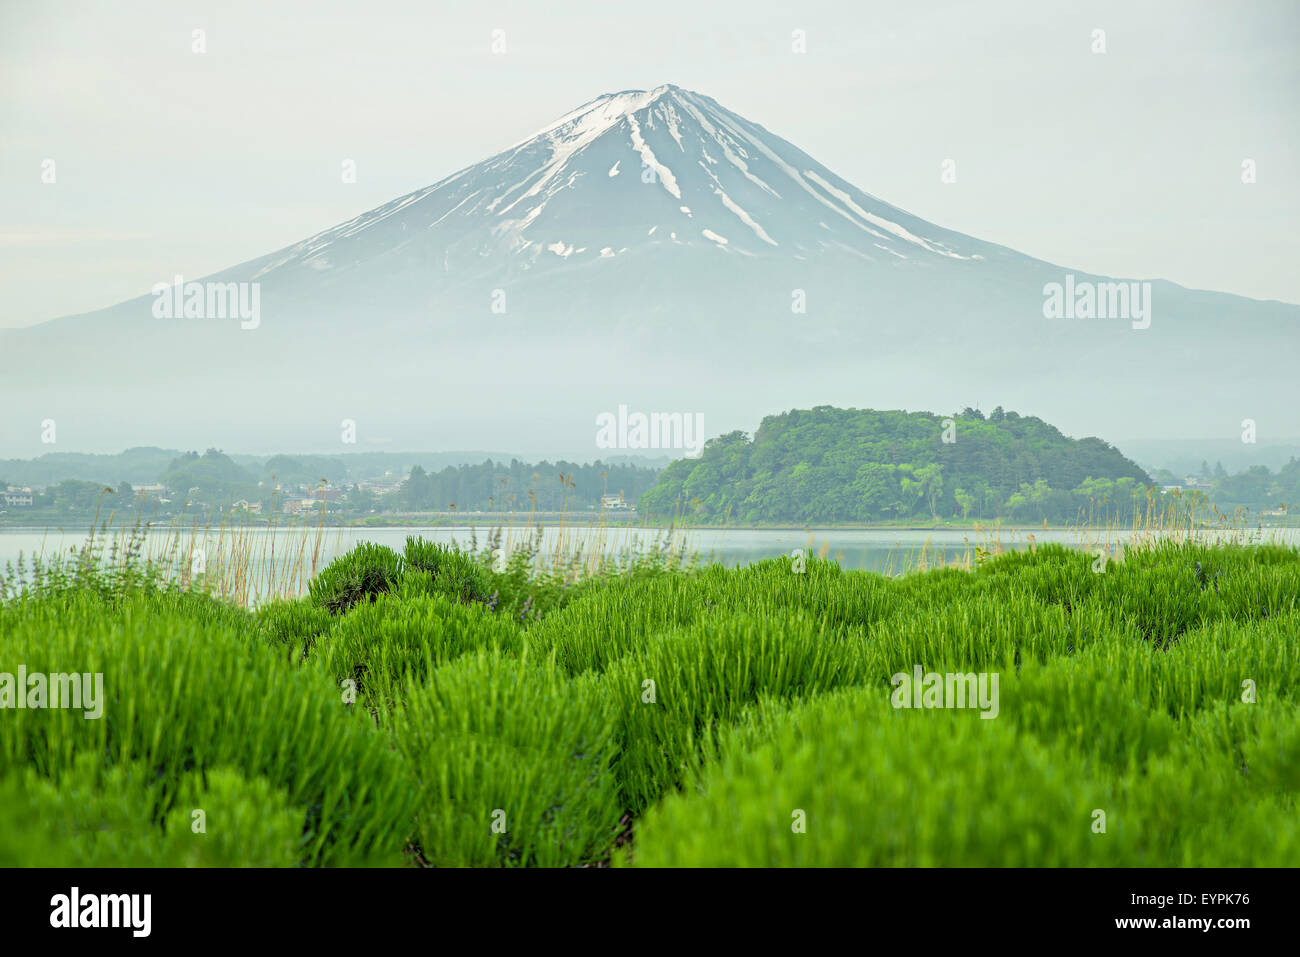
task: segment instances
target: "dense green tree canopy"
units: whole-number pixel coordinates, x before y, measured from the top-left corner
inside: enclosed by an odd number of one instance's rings
[[[683,513],[710,522],[854,522],[1007,518],[1024,521],[1069,521],[1092,508],[1121,513],[1132,508],[1151,480],[1144,471],[1109,444],[1097,438],[1071,439],[1041,420],[997,409],[988,417],[969,409],[953,417],[920,412],[845,409],[823,406],[766,417],[752,439],[738,431],[710,440],[700,458],[675,461],[639,500],[640,511],[662,519]]]
[[[399,498],[402,505],[412,510],[447,510],[453,503],[459,511],[481,510],[527,512],[533,509],[544,511],[596,507],[604,495],[621,495],[630,507],[644,490],[653,485],[658,471],[654,468],[598,462],[584,465],[563,461],[529,464],[515,459],[508,463],[487,461],[477,465],[453,466],[432,473],[416,465],[403,484]]]
[[[197,489],[200,494],[213,500],[257,494],[257,479],[252,473],[238,465],[228,456],[216,449],[209,449],[202,455],[192,451],[175,458],[161,478],[162,484],[183,496],[191,489]]]

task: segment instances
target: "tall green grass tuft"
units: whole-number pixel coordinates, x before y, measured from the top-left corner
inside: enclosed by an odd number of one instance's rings
[[[1270,755],[1266,784],[1251,787],[1222,746],[1199,750],[1187,740],[1139,765],[1106,768],[1059,737],[1045,741],[1010,722],[981,720],[976,713],[959,711],[895,711],[881,692],[855,688],[796,705],[764,701],[724,734],[717,760],[704,767],[687,790],[669,795],[637,824],[634,843],[614,858],[616,863],[659,866],[1291,866],[1300,852],[1300,822],[1295,814],[1294,776],[1282,773],[1296,757],[1297,723],[1295,712],[1261,711],[1254,719],[1272,731],[1258,751]],[[1247,720],[1219,717],[1230,726]]]
[[[616,786],[610,766],[616,750],[613,715],[605,691],[589,681],[571,681],[551,663],[505,658],[495,653],[477,652],[436,669],[426,685],[411,684],[394,718],[394,740],[419,780],[420,800],[417,834],[418,850],[427,863],[438,866],[572,866],[603,860],[612,847],[620,817]]]
[[[426,541],[421,538],[408,537],[403,554],[406,569],[428,573],[434,586],[440,592],[462,603],[478,602],[487,603],[493,592],[492,581],[485,569],[479,565],[471,555],[454,547]]]
[[[87,720],[83,710],[60,708],[6,710],[0,726],[0,779],[29,770],[55,782],[85,754],[96,755],[105,767],[141,765],[166,808],[177,800],[188,774],[226,768],[279,789],[295,809],[302,838],[298,852],[303,863],[343,863],[379,860],[400,853],[413,810],[407,773],[369,718],[349,708],[330,676],[316,667],[297,667],[256,637],[252,616],[201,596],[128,596],[110,604],[91,591],[44,599],[26,598],[0,606],[0,672],[14,673],[21,664],[31,673],[103,673],[103,717]],[[227,618],[230,613],[245,616],[239,625]]]
[[[32,769],[0,781],[0,867],[292,867],[300,860],[303,841],[302,814],[291,805],[286,794],[263,778],[248,779],[235,769],[217,768],[186,773],[170,801],[146,766],[136,761],[103,767],[92,754],[83,754],[56,779],[44,778]]]
[[[358,691],[378,709],[388,710],[399,698],[408,680],[424,682],[435,668],[470,652],[483,649],[518,655],[524,646],[523,631],[507,620],[494,616],[481,605],[462,605],[440,593],[427,594],[412,590],[406,581],[399,592],[381,595],[373,602],[358,605],[336,620],[328,634],[318,641],[314,655],[337,684],[348,679],[355,681]]]
[[[687,628],[656,636],[641,649],[618,660],[601,681],[617,708],[620,746],[616,768],[624,804],[629,810],[640,811],[683,780],[699,758],[712,746],[721,727],[738,717],[744,707],[764,695],[793,698],[865,681],[871,672],[872,657],[863,636],[837,636],[808,615],[797,613],[776,618],[716,615]]]
[[[389,547],[372,543],[361,543],[348,553],[337,558],[322,570],[310,583],[309,594],[314,603],[334,614],[341,614],[360,602],[371,600],[376,596],[392,589],[400,580],[403,568],[402,556]]]
[[[285,652],[290,660],[298,661],[304,659],[322,636],[329,632],[335,620],[328,609],[320,607],[308,599],[279,599],[263,605],[256,610],[255,617],[258,626],[269,645]]]

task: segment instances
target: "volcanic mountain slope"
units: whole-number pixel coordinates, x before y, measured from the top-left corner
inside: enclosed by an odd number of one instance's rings
[[[568,454],[590,445],[593,417],[626,401],[664,410],[702,411],[720,430],[795,404],[959,407],[982,400],[1027,409],[1077,432],[1121,428],[1123,434],[1207,434],[1184,397],[1192,382],[1206,397],[1234,403],[1228,417],[1281,415],[1298,398],[1290,363],[1261,362],[1260,355],[1297,354],[1300,308],[1153,282],[1150,328],[1135,329],[1127,319],[1045,319],[1044,284],[1064,281],[1068,270],[928,223],[855,188],[791,144],[704,96],[669,85],[600,96],[495,156],[287,248],[207,278],[212,282],[258,283],[261,313],[255,330],[232,320],[157,318],[150,295],[98,312],[0,336],[0,399],[23,410],[16,428],[0,423],[0,438],[30,442],[32,418],[60,412],[105,439],[114,432],[105,399],[133,426],[120,440],[191,443],[187,429],[225,430],[233,447],[248,447],[251,434],[283,444],[306,429],[326,440],[341,416],[366,417],[374,432],[423,443],[527,445],[546,433]]]
[[[834,247],[873,263],[913,258],[924,261],[981,259],[990,252],[1007,252],[934,226],[859,191],[786,142],[701,95],[668,85],[649,91],[629,91],[601,96],[491,159],[251,264],[258,279],[301,270],[332,271],[372,260],[378,253],[426,243],[440,252],[439,271],[450,278],[501,267],[523,270],[606,259],[657,246],[700,247],[739,255],[807,259]]]

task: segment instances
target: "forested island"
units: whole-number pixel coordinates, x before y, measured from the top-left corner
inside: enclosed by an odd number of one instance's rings
[[[1063,523],[1099,515],[1125,520],[1144,504],[1153,480],[1143,469],[1099,438],[1071,439],[1044,421],[996,408],[989,416],[969,408],[954,417],[921,412],[844,409],[821,406],[766,417],[752,438],[739,430],[709,441],[700,458],[676,460],[637,504],[643,515],[659,519],[682,514],[704,523],[752,525],[770,523],[866,523],[1000,519],[1030,523]]]

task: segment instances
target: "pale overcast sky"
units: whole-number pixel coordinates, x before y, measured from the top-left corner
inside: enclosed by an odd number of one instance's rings
[[[18,326],[115,304],[179,273],[193,279],[284,246],[491,155],[600,93],[672,83],[700,92],[782,136],[860,188],[931,221],[1068,267],[1115,276],[1169,279],[1185,285],[1300,303],[1296,231],[1300,213],[1300,4],[1293,2],[1133,2],[708,2],[601,3],[593,2],[249,2],[0,0],[0,326]],[[356,160],[359,181],[343,185],[338,171],[344,159]],[[957,183],[941,183],[943,160],[956,161]],[[807,53],[790,49],[793,30],[807,31]],[[1257,183],[1241,183],[1246,158],[1257,164]],[[206,30],[206,53],[191,52],[195,29]],[[490,51],[494,30],[504,30],[506,53]],[[1105,30],[1106,53],[1092,53],[1095,29]],[[42,183],[43,161],[54,159],[56,182]]]

